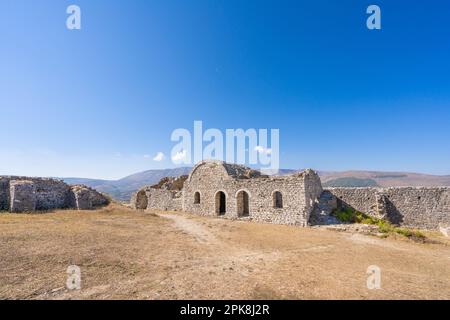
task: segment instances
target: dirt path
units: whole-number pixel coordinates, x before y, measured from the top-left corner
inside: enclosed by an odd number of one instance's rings
[[[183,216],[177,214],[157,213],[155,214],[166,219],[173,220],[175,227],[193,236],[200,242],[207,245],[218,244],[216,237],[204,227],[194,221],[187,218]]]

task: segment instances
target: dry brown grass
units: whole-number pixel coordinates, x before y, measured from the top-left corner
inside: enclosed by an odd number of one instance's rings
[[[382,239],[367,236],[323,230],[223,220],[179,214],[143,213],[116,205],[92,212],[62,211],[32,215],[0,214],[0,298],[5,299],[251,299],[400,299],[450,299],[450,248],[441,237],[441,244],[419,244],[408,240]],[[82,273],[82,290],[69,291],[65,287],[68,265],[79,265]],[[366,289],[367,267],[376,264],[382,269],[382,288],[378,290]]]

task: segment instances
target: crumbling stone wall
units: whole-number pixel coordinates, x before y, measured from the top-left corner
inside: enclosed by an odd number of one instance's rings
[[[393,187],[389,188],[330,188],[329,190],[336,198],[336,203],[337,207],[344,207],[348,206],[372,216],[384,218],[396,224],[409,227],[428,229],[437,229],[440,225],[450,225],[450,188],[446,187]]]
[[[158,189],[151,189],[147,192],[148,200],[148,208],[154,208],[162,210],[171,211],[182,211],[182,206],[181,199],[182,193],[179,191],[166,190]]]
[[[0,210],[6,211],[17,212],[43,211],[47,210],[71,208],[88,209],[107,204],[109,201],[105,196],[90,188],[83,186],[75,186],[71,187],[62,181],[54,179],[7,176],[8,177],[0,177]]]
[[[109,203],[109,199],[102,194],[91,188],[84,185],[75,185],[70,187],[73,194],[73,198],[74,204],[70,207],[74,207],[80,210],[91,210],[103,206],[107,205]]]
[[[132,194],[131,201],[131,207],[135,209],[142,210],[146,210],[148,207],[148,197],[146,191],[148,187],[145,187]]]
[[[53,179],[40,179],[36,178],[32,180],[35,185],[36,191],[36,210],[51,210],[61,208],[67,208],[72,207],[71,203],[69,202],[70,198],[70,194],[71,190],[69,185],[68,185],[62,181]]]
[[[32,212],[36,210],[37,200],[36,192],[36,188],[35,184],[31,181],[25,180],[14,180],[10,182],[10,196],[12,200],[10,203],[10,212]]]
[[[151,187],[144,187],[137,192],[133,194],[131,202],[133,208],[142,210],[151,209],[156,209],[166,211],[182,211],[182,192],[174,190],[158,189]]]
[[[0,211],[5,211],[10,209],[10,180],[6,178],[2,177],[0,177]]]

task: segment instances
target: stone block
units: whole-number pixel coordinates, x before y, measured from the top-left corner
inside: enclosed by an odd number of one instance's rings
[[[20,212],[32,212],[36,210],[36,205],[37,201],[35,184],[31,181],[23,180],[12,180],[10,183],[10,211],[19,213]]]

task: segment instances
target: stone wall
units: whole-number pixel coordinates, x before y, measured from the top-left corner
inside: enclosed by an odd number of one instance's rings
[[[237,166],[215,161],[205,161],[195,167],[186,181],[183,190],[183,210],[192,213],[208,216],[218,216],[235,219],[241,218],[263,222],[282,224],[288,224],[306,226],[315,202],[322,192],[320,180],[316,173],[310,169],[301,173],[289,176],[278,176],[270,177],[259,175],[247,168],[241,167],[242,174],[235,174]],[[277,191],[282,196],[282,207],[275,207],[275,199]],[[221,197],[224,197],[222,206],[224,210],[221,210]]]
[[[10,206],[10,212],[32,212],[36,210],[37,200],[36,188],[35,184],[31,181],[23,180],[14,180],[10,182],[10,195],[11,199]]]
[[[53,179],[40,179],[36,178],[32,180],[35,185],[36,191],[36,210],[51,210],[61,208],[67,208],[72,207],[70,200],[70,194],[71,190],[69,185],[68,185],[62,181]]]
[[[394,187],[390,188],[329,188],[329,191],[337,198],[337,207],[344,207],[348,206],[372,216],[385,218],[395,224],[414,228],[433,229],[437,229],[440,224],[445,225],[450,225],[450,188],[446,187]]]
[[[162,210],[171,211],[182,211],[182,193],[179,191],[175,191],[159,189],[152,189],[147,193],[148,197],[148,208],[154,208]]]
[[[144,187],[137,192],[133,195],[131,203],[133,208],[138,209],[144,210],[149,209],[156,209],[166,211],[182,211],[182,192],[180,191],[169,190],[152,188],[153,187]]]
[[[335,208],[350,207],[374,217],[386,219],[395,224],[411,227],[429,229],[437,229],[439,225],[450,226],[450,188],[443,187],[429,188],[406,187],[392,188],[330,188],[324,191],[317,173],[309,169],[297,174],[286,176],[266,176],[257,171],[245,167],[217,161],[204,161],[195,166],[185,181],[182,190],[166,190],[171,183],[161,183],[162,187],[167,184],[166,189],[158,189],[158,186],[145,187],[133,195],[132,206],[138,209],[179,210],[205,216],[216,216],[233,219],[240,219],[279,224],[301,225],[337,223],[336,218],[330,215]],[[168,182],[175,181],[171,178]]]
[[[131,201],[132,208],[141,209],[178,210],[205,216],[217,216],[234,219],[241,219],[280,224],[288,224],[306,226],[314,206],[322,191],[320,179],[312,169],[290,176],[275,176],[269,177],[249,168],[217,161],[204,161],[194,167],[189,177],[185,181],[181,191],[174,190],[158,189],[158,185],[143,188],[134,194]]]
[[[4,211],[9,210],[10,206],[10,180],[6,178],[2,177],[0,177],[0,211]]]
[[[83,186],[75,186],[71,187],[62,181],[54,179],[7,176],[8,177],[0,177],[0,210],[6,211],[17,212],[43,211],[57,209],[73,208],[84,209],[93,208],[106,204],[110,201],[103,195],[90,188]],[[88,199],[88,202],[77,201],[80,197],[79,190],[83,190],[83,199]]]
[[[90,210],[95,209],[99,207],[107,205],[109,203],[109,199],[102,194],[91,188],[84,185],[75,185],[70,187],[73,194],[73,199],[74,203],[70,206],[81,210]]]

